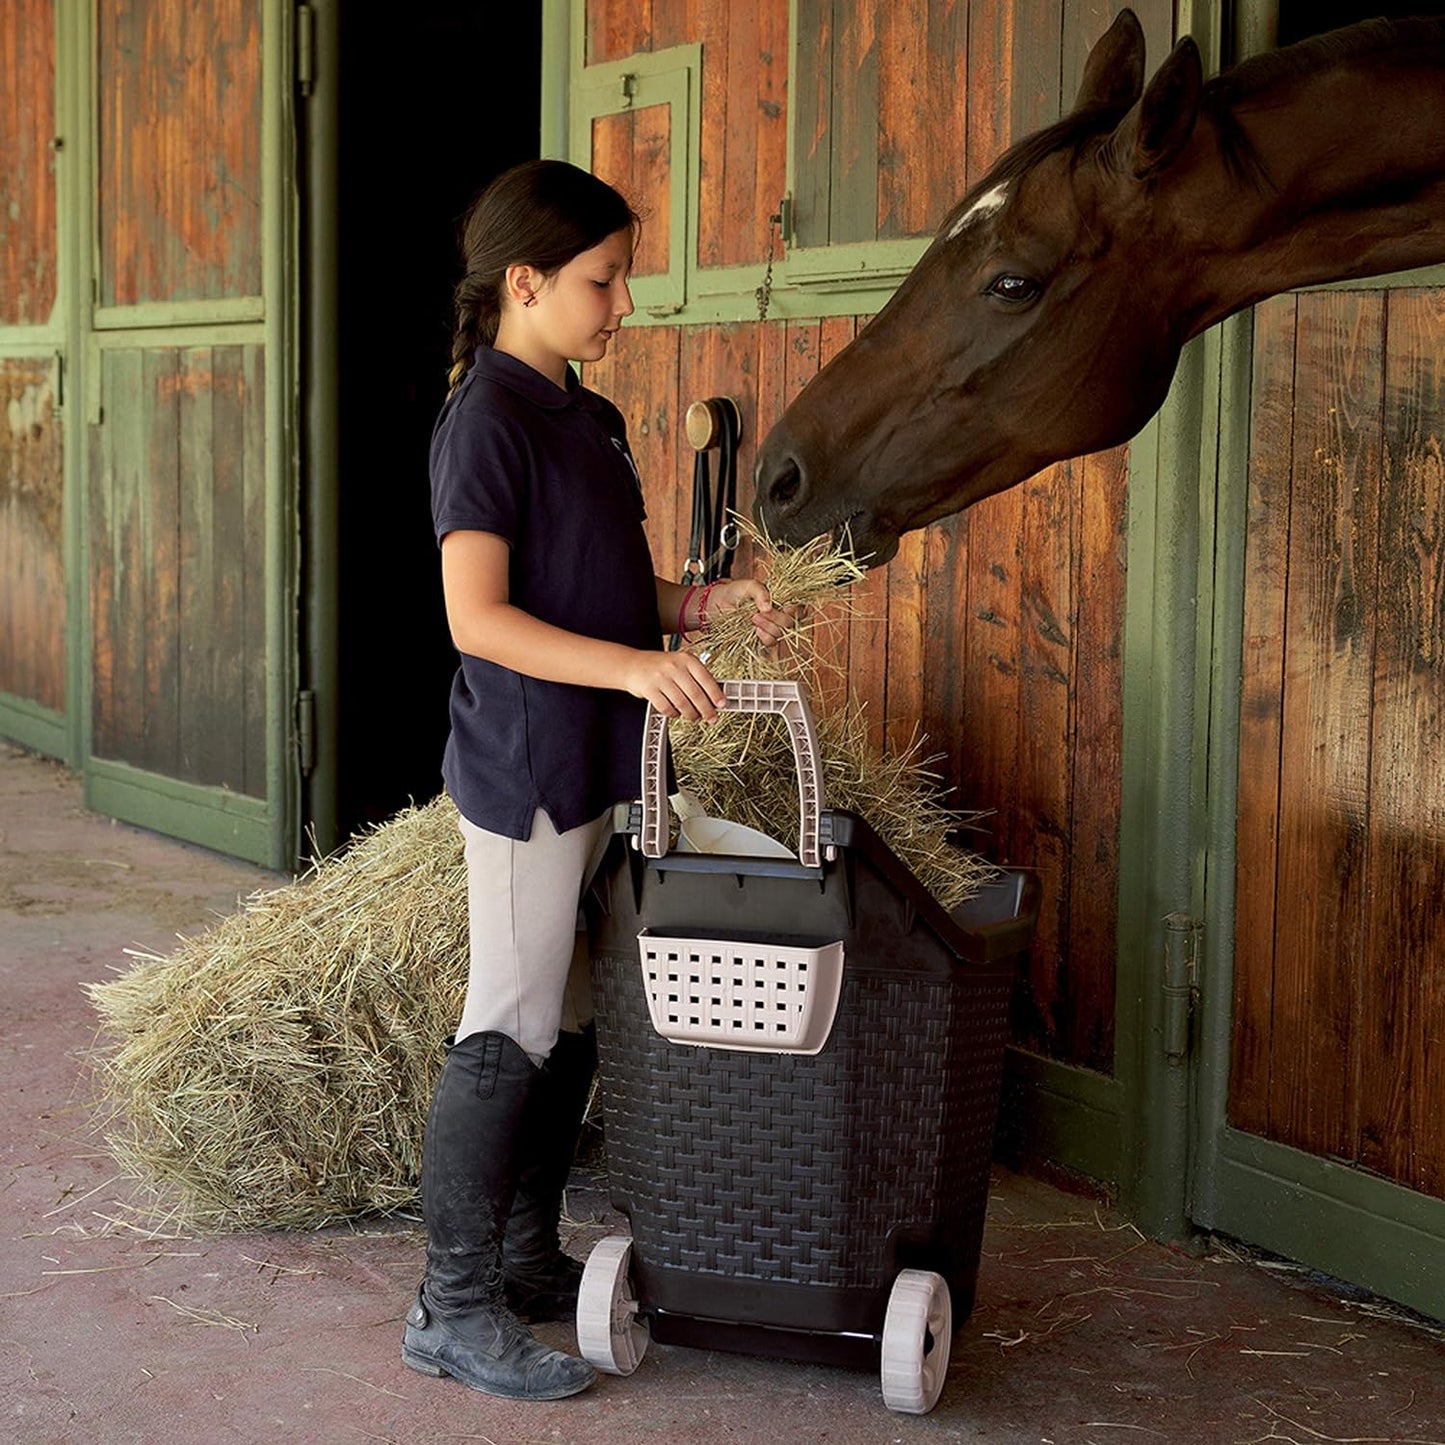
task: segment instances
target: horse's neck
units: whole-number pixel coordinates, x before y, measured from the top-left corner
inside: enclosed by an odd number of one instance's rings
[[[1364,57],[1285,82],[1236,103],[1232,112],[1260,166],[1227,164],[1221,122],[1207,115],[1185,156],[1170,202],[1178,229],[1197,253],[1200,289],[1186,307],[1190,335],[1256,300],[1299,286],[1378,274],[1445,260],[1445,45],[1413,55]]]

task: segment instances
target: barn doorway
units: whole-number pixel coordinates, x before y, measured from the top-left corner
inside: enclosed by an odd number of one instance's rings
[[[496,9],[467,0],[438,0],[408,12],[402,24],[388,10],[341,6],[338,180],[339,374],[338,589],[336,618],[312,620],[338,629],[336,840],[439,792],[449,683],[455,664],[443,613],[438,555],[431,528],[426,452],[449,366],[451,291],[456,279],[458,224],[470,200],[498,171],[540,153],[541,4],[526,3],[507,9],[504,35]]]

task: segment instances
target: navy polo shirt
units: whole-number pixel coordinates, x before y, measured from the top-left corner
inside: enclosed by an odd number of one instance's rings
[[[430,457],[433,516],[438,542],[455,529],[496,533],[510,544],[509,601],[531,615],[569,631],[645,650],[662,648],[652,559],[643,528],[644,505],[622,415],[609,401],[583,386],[569,368],[565,390],[513,356],[481,345],[471,369],[444,406],[433,433]],[[450,700],[451,730],[442,764],[446,788],[465,818],[485,830],[526,840],[536,809],[544,808],[558,832],[577,827],[638,792],[644,702],[623,692],[540,680],[462,653]]]

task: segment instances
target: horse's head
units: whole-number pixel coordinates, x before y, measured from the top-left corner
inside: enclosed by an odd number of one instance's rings
[[[1014,147],[944,220],[932,244],[883,310],[807,385],[766,438],[758,457],[756,513],[760,522],[777,540],[799,544],[820,533],[847,528],[857,556],[878,564],[895,554],[898,536],[1018,482],[1053,461],[1113,445],[1130,437],[1163,401],[1186,333],[1177,315],[1168,259],[1148,203],[1155,176],[1178,155],[1193,131],[1203,82],[1194,42],[1183,39],[1143,92],[1144,35],[1133,13],[1125,10],[1091,52],[1074,112]]]

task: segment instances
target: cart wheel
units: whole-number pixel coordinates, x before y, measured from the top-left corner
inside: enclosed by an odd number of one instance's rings
[[[577,1335],[580,1354],[597,1369],[614,1375],[629,1375],[637,1368],[650,1342],[649,1324],[638,1315],[638,1303],[630,1277],[631,1238],[611,1235],[598,1243],[589,1254],[580,1285],[577,1310]]]
[[[881,1387],[886,1405],[894,1411],[913,1414],[929,1413],[939,1399],[947,1372],[952,1336],[951,1292],[942,1276],[932,1271],[905,1269],[898,1274],[889,1298],[882,1335]]]

